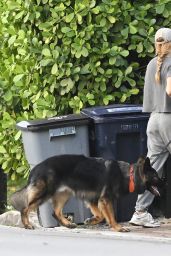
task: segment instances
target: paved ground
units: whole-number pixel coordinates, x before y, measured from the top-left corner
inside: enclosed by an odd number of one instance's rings
[[[125,239],[130,238],[135,240],[156,241],[160,241],[167,242],[171,244],[171,219],[167,219],[164,218],[160,219],[161,223],[161,226],[156,228],[145,228],[137,226],[133,226],[128,223],[129,222],[123,223],[121,224],[124,226],[129,227],[130,231],[131,232],[115,232],[111,230],[110,230],[108,226],[104,224],[101,224],[93,226],[79,225],[74,229],[69,229],[61,226],[59,227],[51,228],[37,227],[34,231],[33,229],[33,234],[38,232],[51,234],[50,233],[66,234],[67,235],[72,233],[73,234],[89,235],[98,236],[107,238],[112,237],[123,238]],[[30,231],[23,229],[25,228],[13,227],[6,226],[4,225],[0,225],[0,228],[3,228],[7,230],[18,230],[18,232],[28,232]]]
[[[29,256],[35,255],[40,256],[50,255],[53,256],[57,255],[64,256],[92,256],[96,255],[101,256],[105,255],[110,256],[117,255],[121,256],[130,255],[137,252],[137,256],[142,256],[154,254],[156,256],[171,256],[171,223],[166,222],[160,228],[150,229],[130,226],[131,231],[128,233],[120,233],[109,230],[105,225],[92,228],[87,228],[80,226],[78,228],[71,230],[63,227],[49,228],[38,228],[34,230],[27,230],[17,227],[9,227],[0,225],[0,242],[1,254],[7,256],[18,256],[22,255]],[[127,222],[125,225],[129,226]]]
[[[125,233],[115,232],[109,229],[107,225],[103,224],[98,225],[94,226],[78,225],[76,229],[68,229],[64,227],[46,228],[41,227],[38,220],[37,215],[36,213],[31,213],[30,216],[30,220],[32,224],[36,227],[36,230],[32,232],[34,232],[38,230],[42,232],[54,232],[70,234],[70,233],[75,234],[82,234],[86,235],[88,234],[92,234],[96,236],[98,235],[106,237],[125,237],[123,238],[131,237],[135,239],[156,240],[161,240],[171,242],[171,217],[170,219],[162,218],[158,219],[161,221],[161,226],[157,228],[146,228],[135,226],[130,225],[128,222],[124,223],[121,225],[129,227],[130,231],[131,232]],[[16,211],[10,211],[0,215],[0,227],[6,226],[9,230],[11,226],[19,227],[18,228],[19,231],[24,230],[21,221],[20,213]]]
[[[125,233],[111,231],[106,225],[99,225],[92,227],[88,227],[80,225],[77,229],[69,230],[63,227],[57,227],[53,229],[59,232],[63,232],[68,233],[68,232],[86,234],[90,234],[99,235],[105,237],[118,237],[126,239],[142,240],[147,241],[160,241],[167,242],[171,244],[171,219],[161,219],[161,227],[155,228],[146,228],[135,226],[133,226],[128,223],[123,223],[123,225],[129,227],[130,231],[131,232]]]
[[[104,224],[103,225],[91,226],[78,225],[78,227],[74,229],[68,229],[64,227],[46,228],[40,227],[36,214],[34,212],[31,216],[32,223],[38,227],[34,230],[27,230],[21,227],[21,222],[20,213],[13,211],[0,215],[0,251],[2,255],[9,256],[19,256],[21,255],[30,256],[34,255],[39,256],[53,255],[68,256],[93,256],[95,255],[102,256],[106,255],[111,256],[116,255],[123,256],[137,252],[138,256],[152,255],[159,256],[163,255],[166,256],[171,256],[171,219],[159,219],[162,223],[161,227],[155,228],[144,228],[130,225],[129,223],[123,223],[123,225],[130,228],[130,232],[126,233],[115,232],[111,230]]]

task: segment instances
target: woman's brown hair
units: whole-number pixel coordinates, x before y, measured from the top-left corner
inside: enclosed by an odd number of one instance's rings
[[[156,41],[155,46],[157,57],[157,70],[155,75],[155,79],[158,84],[160,83],[160,73],[163,61],[164,61],[164,59],[168,53],[171,53],[171,42],[166,42],[162,39],[164,38],[158,38],[157,43]]]

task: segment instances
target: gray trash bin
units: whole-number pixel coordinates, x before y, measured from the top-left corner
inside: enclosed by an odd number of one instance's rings
[[[72,115],[61,116],[45,119],[30,121],[22,121],[17,124],[17,128],[22,131],[22,136],[25,154],[28,162],[31,168],[47,158],[55,155],[68,154],[81,154],[89,156],[89,149],[88,128],[89,118],[84,115],[80,114],[70,114]],[[72,216],[74,222],[78,224],[79,223],[83,223],[85,219],[91,216],[90,211],[85,207],[83,202],[72,197],[67,203],[64,208],[64,214],[68,216]],[[52,203],[50,200],[40,206],[38,210],[38,214],[40,223],[43,227],[53,227],[58,226],[58,222],[53,216],[53,210]]]

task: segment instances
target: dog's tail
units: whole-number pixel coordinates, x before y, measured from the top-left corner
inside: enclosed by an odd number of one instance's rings
[[[22,210],[28,206],[27,194],[27,190],[26,187],[24,187],[18,191],[15,192],[15,194],[14,192],[10,198],[10,204],[17,210],[21,212]]]
[[[13,207],[17,210],[21,212],[22,212],[22,210],[31,206],[32,205],[40,205],[50,198],[51,195],[48,191],[46,184],[43,180],[39,180],[35,183],[36,182],[33,182],[29,185],[27,185],[14,193],[12,195],[10,199],[10,202]]]

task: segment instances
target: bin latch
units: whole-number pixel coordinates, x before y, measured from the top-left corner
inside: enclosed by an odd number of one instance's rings
[[[51,140],[56,137],[64,136],[68,135],[72,135],[76,134],[76,131],[75,126],[72,126],[68,127],[63,127],[52,129],[49,130],[49,136],[50,140]]]

